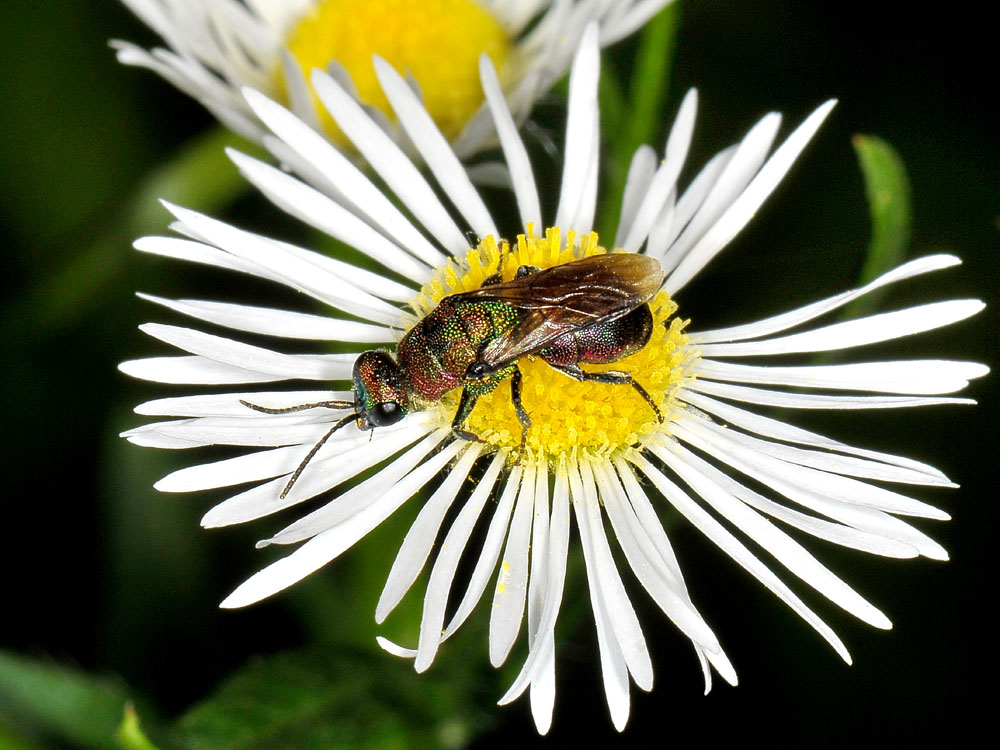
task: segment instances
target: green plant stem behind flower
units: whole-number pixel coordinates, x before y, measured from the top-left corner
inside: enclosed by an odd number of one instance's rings
[[[631,157],[640,146],[655,141],[665,121],[663,116],[679,21],[679,3],[672,3],[657,14],[645,27],[642,33],[631,76],[627,101],[620,84],[611,74],[602,74],[601,89],[601,110],[605,119],[605,132],[610,139],[609,146],[611,157],[607,162],[609,185],[599,209],[597,228],[602,237],[612,235],[620,213],[622,198]]]

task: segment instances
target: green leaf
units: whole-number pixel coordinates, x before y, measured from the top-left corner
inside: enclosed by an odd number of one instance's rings
[[[415,675],[410,664],[380,654],[373,655],[341,647],[280,654],[256,661],[227,680],[214,694],[180,718],[175,728],[177,744],[195,750],[298,750],[309,747],[363,748],[369,750],[435,747],[461,747],[486,726],[481,712],[473,705],[477,689],[468,670],[433,670],[436,674]]]
[[[0,650],[0,703],[21,728],[50,735],[79,747],[105,749],[114,745],[113,738],[121,720],[123,708],[128,700],[128,691],[124,685],[112,679],[97,677],[73,668]]]
[[[124,715],[115,736],[119,746],[124,750],[156,750],[156,746],[146,737],[141,728],[137,712],[131,704],[127,704],[124,709]]]
[[[657,14],[643,29],[631,77],[627,100],[607,82],[608,76],[602,76],[602,90],[601,109],[605,133],[611,134],[609,169],[609,184],[604,196],[597,225],[602,236],[613,236],[621,205],[629,164],[634,153],[641,145],[649,143],[657,137],[663,126],[663,115],[671,69],[679,20],[679,3],[672,3]]]
[[[42,750],[41,746],[34,743],[25,738],[14,733],[4,725],[4,720],[0,711],[0,747],[4,750]]]
[[[871,233],[866,256],[858,282],[863,285],[899,264],[906,256],[910,240],[912,220],[909,183],[903,162],[895,150],[885,141],[876,137],[858,135],[852,140],[864,178],[871,222]],[[878,306],[883,293],[876,291],[848,306],[844,313],[845,318],[858,317],[869,313]]]

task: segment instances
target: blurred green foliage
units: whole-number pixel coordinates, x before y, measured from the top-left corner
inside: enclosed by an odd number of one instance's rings
[[[128,689],[118,680],[93,676],[77,669],[0,651],[0,721],[10,722],[8,730],[14,737],[15,732],[23,733],[22,742],[38,737],[56,738],[77,747],[100,749],[110,747],[129,698]]]

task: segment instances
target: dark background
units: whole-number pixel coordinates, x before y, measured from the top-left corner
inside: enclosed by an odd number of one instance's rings
[[[333,642],[349,631],[369,645],[376,633],[371,615],[382,581],[360,587],[348,558],[316,575],[298,592],[243,612],[220,612],[214,605],[264,561],[251,545],[274,525],[206,533],[197,524],[213,497],[159,495],[151,481],[190,461],[183,455],[134,448],[115,436],[139,422],[130,405],[163,393],[118,374],[116,362],[155,352],[135,326],[158,315],[132,298],[133,290],[192,296],[190,271],[132,253],[127,229],[116,235],[136,191],[156,168],[213,123],[204,111],[148,72],[118,67],[105,40],[115,37],[151,44],[155,37],[115,2],[38,0],[7,9],[0,67],[5,115],[0,119],[3,274],[2,350],[5,614],[0,621],[0,647],[120,678],[169,717],[179,714],[253,654],[278,652],[312,643],[317,629],[304,612],[328,588],[352,604],[336,611]],[[960,3],[923,15],[908,4],[761,2],[685,2],[668,107],[671,118],[685,88],[698,86],[701,96],[693,165],[730,143],[770,108],[786,113],[785,133],[826,97],[841,102],[793,171],[744,234],[680,298],[697,329],[756,318],[852,285],[859,270],[869,231],[863,183],[849,140],[854,133],[878,134],[897,148],[911,177],[914,224],[911,256],[946,250],[962,256],[964,266],[909,284],[888,299],[890,304],[975,295],[993,306],[973,320],[892,348],[893,354],[997,361],[998,218],[1000,193],[993,29]],[[696,602],[721,639],[742,680],[738,689],[719,684],[709,697],[702,697],[700,671],[689,647],[635,586],[633,598],[653,655],[657,683],[651,695],[635,692],[629,730],[619,739],[607,718],[592,623],[584,614],[561,625],[554,727],[548,740],[536,739],[525,701],[484,713],[492,723],[475,748],[588,737],[603,742],[757,740],[837,745],[862,736],[900,741],[943,729],[959,731],[988,723],[986,694],[975,685],[995,668],[987,603],[995,595],[996,401],[991,377],[968,391],[981,405],[810,420],[808,424],[844,440],[928,461],[963,486],[958,491],[918,490],[914,493],[952,512],[951,523],[920,523],[952,553],[951,563],[881,560],[811,542],[810,548],[892,618],[894,631],[876,632],[796,587],[846,641],[856,663],[848,668],[811,630],[695,532],[678,523],[670,530]],[[249,196],[229,208],[229,218],[264,223],[277,214]],[[398,544],[405,525],[392,526],[351,553],[363,560],[365,544]],[[503,692],[497,676],[484,672],[479,700],[484,707]],[[79,278],[63,287],[46,280],[75,262]],[[566,599],[586,605],[586,585],[579,577],[569,583]],[[628,43],[613,50],[611,64],[628,69]],[[386,680],[410,668],[386,655]],[[465,641],[485,653],[485,638]]]

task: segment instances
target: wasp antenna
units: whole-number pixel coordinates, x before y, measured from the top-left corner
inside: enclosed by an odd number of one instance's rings
[[[315,408],[323,408],[338,409],[351,408],[355,405],[350,401],[337,400],[301,404],[282,408],[274,408],[257,405],[239,398],[239,403],[248,408],[266,414],[282,414],[299,412]]]
[[[357,412],[343,418],[334,425],[313,447],[296,469],[280,494],[280,499],[285,499],[291,489],[298,479],[305,467],[309,463],[319,450],[335,432],[360,416]]]

